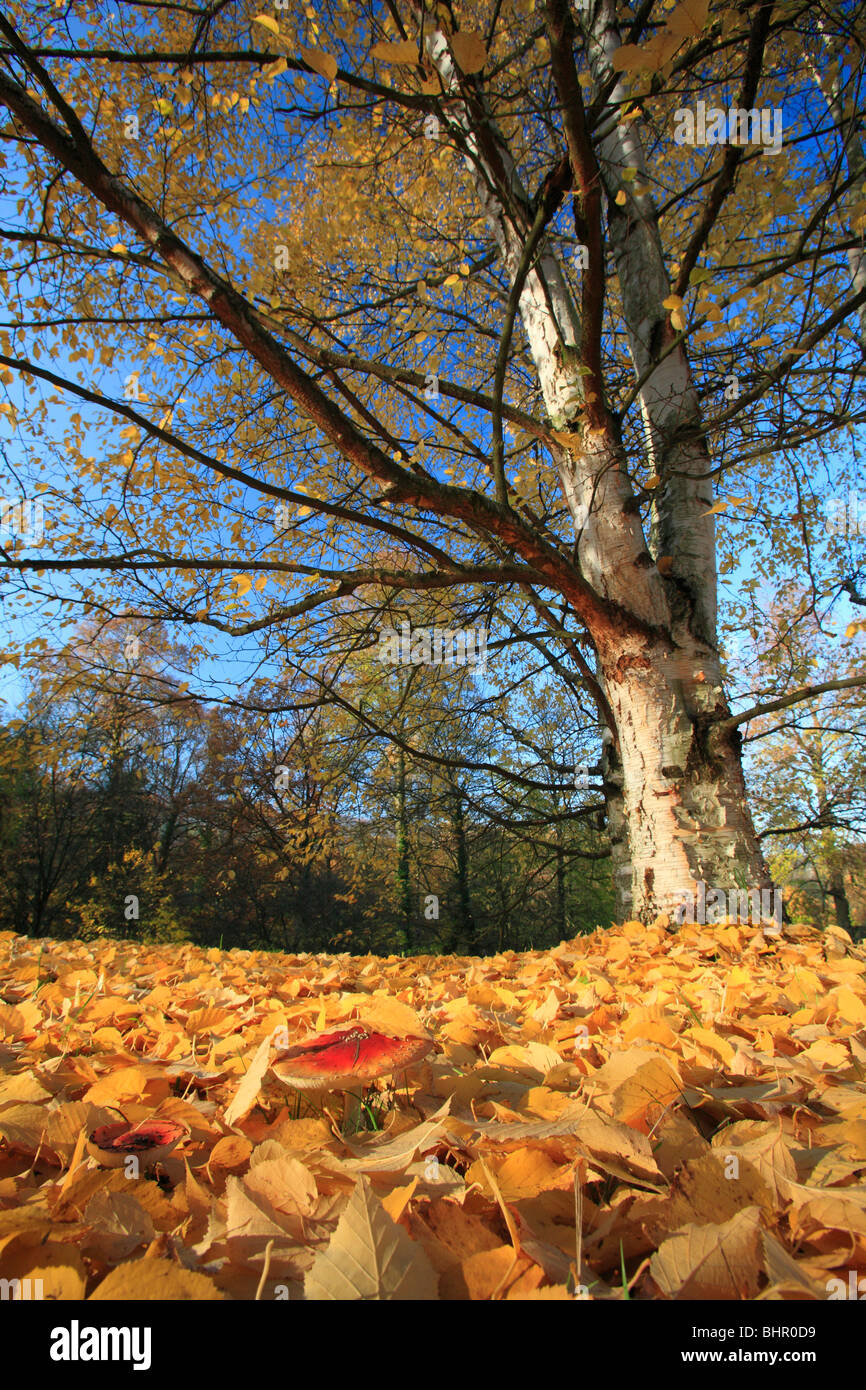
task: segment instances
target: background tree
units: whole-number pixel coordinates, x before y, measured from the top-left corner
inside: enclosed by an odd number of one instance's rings
[[[456,811],[453,760],[439,751],[459,746],[472,753],[449,682],[416,682],[414,697],[402,700],[407,747],[362,734],[350,713],[299,685],[280,714],[272,713],[279,694],[261,681],[244,693],[246,716],[189,698],[176,674],[190,654],[171,645],[159,629],[132,635],[127,620],[82,628],[62,648],[33,657],[33,679],[19,717],[8,722],[0,739],[0,928],[54,937],[106,935],[153,941],[190,939],[216,945],[298,950],[463,951],[557,941],[563,930],[541,815],[534,826],[491,814],[489,781],[468,768]],[[611,914],[604,883],[581,877],[580,893],[571,892],[571,931],[590,930]],[[564,861],[606,863],[602,832],[574,818],[562,833]],[[406,810],[401,823],[394,813],[395,767],[403,760]],[[510,902],[514,912],[501,916],[502,900]],[[395,870],[406,867],[405,886]]]

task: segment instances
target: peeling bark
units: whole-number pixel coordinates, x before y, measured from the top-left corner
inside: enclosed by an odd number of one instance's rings
[[[628,861],[614,840],[616,885],[621,912],[646,919],[667,911],[699,880],[728,892],[733,887],[770,888],[772,884],[747,808],[738,737],[718,733],[710,717],[725,709],[716,659],[707,650],[702,671],[690,670],[681,653],[636,657],[610,671],[604,683],[614,710],[620,739],[616,762],[606,749],[606,778],[622,785],[622,823],[628,831]],[[611,824],[612,838],[623,828]]]

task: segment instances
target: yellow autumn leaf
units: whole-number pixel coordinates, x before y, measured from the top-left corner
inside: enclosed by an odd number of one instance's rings
[[[137,1101],[143,1098],[162,1099],[169,1093],[170,1085],[163,1068],[155,1064],[146,1064],[120,1067],[103,1075],[89,1087],[81,1099],[93,1105],[122,1106],[131,1101]]]
[[[759,1208],[750,1205],[723,1224],[688,1224],[662,1243],[650,1260],[650,1275],[665,1297],[683,1299],[718,1299],[735,1300],[754,1296],[758,1289],[762,1268],[760,1256],[761,1223]]]
[[[257,1050],[234,1096],[224,1112],[225,1124],[233,1125],[251,1109],[258,1095],[266,1071],[270,1063],[271,1037],[266,1035]]]
[[[366,1179],[360,1176],[351,1200],[343,1213],[327,1248],[318,1254],[305,1279],[305,1297],[312,1301],[410,1300],[427,1301],[438,1297],[438,1278],[422,1246],[414,1241],[388,1215]]]
[[[863,1000],[858,998],[850,988],[845,987],[839,989],[834,996],[838,1015],[846,1020],[859,1026],[866,1024],[866,1004]]]
[[[631,44],[623,44],[611,55],[610,62],[615,71],[624,71],[639,70],[648,60],[644,49],[637,45]]]
[[[143,1258],[120,1265],[105,1276],[87,1301],[190,1301],[223,1300],[223,1294],[206,1275],[182,1267],[172,1259]]]
[[[357,997],[358,1013],[361,1020],[377,1030],[392,1036],[400,1036],[410,1034],[414,1036],[427,1036],[428,1031],[416,1011],[406,1004],[386,996],[373,998],[363,995]]]
[[[727,983],[729,987],[738,987],[750,983],[752,976],[749,970],[740,965],[734,965],[729,972],[727,979]]]
[[[482,37],[479,33],[472,31],[462,31],[451,35],[450,42],[452,51],[461,69],[465,74],[470,75],[481,71],[484,67],[487,60],[487,51]]]
[[[252,580],[248,575],[233,575],[230,580],[237,585],[236,597],[240,597],[249,592],[252,586]]]
[[[682,41],[678,36],[664,30],[642,45],[627,44],[623,45],[611,55],[610,61],[613,68],[618,71],[642,71],[657,72],[675,55]]]
[[[827,1038],[822,1038],[813,1043],[810,1047],[800,1054],[800,1061],[807,1061],[819,1068],[827,1068],[837,1071],[842,1069],[848,1061],[848,1050],[843,1042]]]
[[[262,68],[261,75],[265,80],[270,81],[286,72],[288,68],[288,59],[283,55],[273,62],[266,65]]]
[[[392,1189],[387,1195],[381,1199],[383,1207],[394,1222],[398,1222],[412,1197],[418,1185],[419,1179],[415,1176],[408,1185]]]
[[[735,497],[729,496],[717,502],[701,515],[706,516],[717,514],[723,512],[729,508],[735,506],[748,505],[749,498]]]
[[[573,432],[551,430],[551,435],[556,441],[564,447],[569,449],[573,449],[582,447],[583,441],[580,435]]]
[[[40,1286],[40,1297],[46,1301],[73,1301],[78,1302],[84,1299],[86,1286],[86,1273],[72,1262],[73,1254],[68,1252],[64,1263],[59,1252],[51,1251],[53,1258],[47,1259],[44,1264],[35,1263],[30,1265],[24,1277],[30,1280],[34,1286],[37,1280]],[[10,1271],[4,1262],[7,1278]]]
[[[398,42],[384,42],[376,44],[371,50],[371,57],[385,63],[404,64],[414,64],[418,62],[418,47],[414,42],[406,40]]]
[[[729,1042],[711,1030],[696,1026],[686,1030],[686,1035],[701,1047],[716,1055],[727,1065],[731,1065],[734,1058],[734,1050]]]
[[[260,25],[276,36],[279,36],[280,31],[278,23],[272,16],[261,14],[253,17],[252,23]]]
[[[312,49],[300,48],[299,52],[302,59],[312,70],[330,82],[336,78],[338,67],[336,59],[332,56],[318,49]]]
[[[706,24],[709,10],[709,0],[681,0],[666,21],[666,30],[671,34],[682,39],[698,37]]]

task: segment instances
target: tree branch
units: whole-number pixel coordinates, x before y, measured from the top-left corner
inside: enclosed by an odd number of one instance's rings
[[[802,688],[778,699],[757,705],[742,713],[730,716],[714,716],[708,722],[725,732],[762,715],[772,713],[831,691],[855,688],[866,685],[866,675],[836,680]]]
[[[703,210],[681,261],[674,293],[682,298],[685,294],[692,271],[708,239],[725,199],[734,186],[737,168],[743,157],[745,146],[727,145],[720,170],[713,184]],[[764,50],[773,8],[773,0],[766,0],[758,8],[751,26],[744,76],[739,101],[739,109],[749,109],[754,106],[762,67]]]
[[[579,196],[574,205],[575,226],[578,237],[587,247],[588,265],[581,277],[581,358],[588,375],[585,384],[586,416],[594,428],[602,428],[605,421],[605,395],[601,359],[603,312],[605,284],[601,197],[601,175],[586,123],[583,101],[573,55],[575,28],[566,0],[547,0],[547,26],[551,52],[551,64],[563,114],[563,124],[571,165]]]

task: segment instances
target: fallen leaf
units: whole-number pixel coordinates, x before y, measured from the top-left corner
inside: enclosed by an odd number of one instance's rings
[[[418,1187],[419,1179],[416,1175],[410,1183],[404,1186],[396,1187],[382,1199],[382,1206],[393,1221],[398,1222]]]
[[[443,1132],[444,1122],[450,1107],[450,1098],[430,1119],[394,1137],[384,1134],[373,1134],[347,1137],[346,1145],[356,1157],[345,1161],[344,1165],[349,1171],[364,1172],[403,1170],[416,1152],[423,1153],[430,1149]]]
[[[202,1274],[185,1269],[173,1261],[148,1258],[125,1263],[104,1277],[87,1301],[206,1301],[221,1300],[223,1296],[211,1279]]]
[[[263,1078],[269,1066],[271,1041],[268,1035],[260,1044],[230,1104],[226,1109],[224,1117],[226,1125],[233,1125],[248,1113],[257,1099]]]
[[[133,1195],[120,1192],[99,1191],[88,1202],[84,1215],[84,1222],[90,1229],[85,1248],[108,1263],[117,1263],[128,1258],[135,1250],[154,1239],[155,1230],[151,1219]]]
[[[305,1279],[305,1294],[308,1300],[384,1300],[395,1301],[436,1299],[438,1281],[425,1253],[387,1214],[364,1178],[360,1176],[352,1197],[327,1248],[317,1256]]]
[[[759,1209],[749,1207],[722,1224],[689,1225],[662,1243],[650,1260],[650,1276],[665,1298],[736,1300],[754,1297],[758,1289],[762,1265],[761,1227]]]

